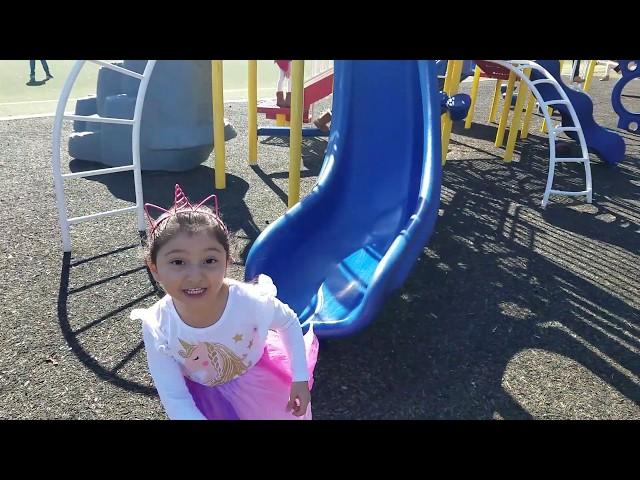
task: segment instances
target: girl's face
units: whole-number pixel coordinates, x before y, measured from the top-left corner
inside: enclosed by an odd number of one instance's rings
[[[224,248],[214,236],[204,231],[193,234],[180,233],[163,245],[158,252],[155,264],[150,263],[149,267],[154,277],[163,287],[173,300],[187,308],[197,308],[215,303],[221,291],[226,272],[227,262],[227,253]]]

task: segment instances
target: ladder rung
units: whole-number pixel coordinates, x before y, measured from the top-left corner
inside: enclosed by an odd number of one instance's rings
[[[545,78],[545,79],[538,80],[531,82],[531,85],[534,86],[538,84],[555,84],[554,82],[550,80]]]
[[[69,120],[81,121],[85,122],[108,123],[116,124],[133,125],[134,120],[130,119],[122,119],[118,118],[102,117],[95,115],[84,116],[82,115],[64,115],[63,118]]]
[[[567,191],[553,190],[553,189],[549,191],[549,194],[561,195],[570,196],[579,196],[588,195],[590,192],[586,190],[585,191],[581,191],[575,192]]]
[[[62,178],[66,179],[71,178],[82,178],[91,176],[100,175],[119,172],[124,171],[129,171],[134,169],[134,165],[128,165],[124,166],[116,167],[100,169],[71,173],[62,175]]]
[[[554,160],[555,163],[583,163],[589,160],[582,158],[570,158],[556,157]]]
[[[554,130],[558,132],[576,131],[576,133],[579,129],[576,127],[554,127]]]
[[[91,62],[101,66],[123,74],[129,76],[139,79],[144,79],[143,75],[133,71],[124,68],[101,60],[88,60]]]
[[[552,101],[547,101],[543,102],[544,107],[545,106],[556,105],[568,105],[570,102],[566,100],[550,100]]]
[[[111,215],[118,214],[130,211],[136,210],[137,206],[133,206],[124,208],[120,209],[112,210],[106,212],[102,212],[85,216],[77,217],[72,218],[68,219],[68,223],[71,225],[96,218]]]

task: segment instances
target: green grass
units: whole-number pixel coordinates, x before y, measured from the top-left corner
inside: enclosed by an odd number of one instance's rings
[[[75,60],[49,60],[48,63],[54,78],[40,85],[31,86],[27,85],[29,78],[29,60],[0,60],[0,117],[54,113],[61,90]],[[247,100],[247,60],[226,60],[223,65],[225,101]],[[279,75],[277,67],[272,60],[258,60],[258,98],[273,96]],[[97,75],[99,67],[93,64],[87,64],[82,70],[70,95],[71,100],[95,94]],[[44,74],[40,62],[36,60],[36,80],[43,80]],[[305,78],[310,78],[311,68],[305,68]],[[72,100],[67,106],[67,111],[72,110],[74,104]]]
[[[0,60],[0,107],[0,117],[19,115],[54,113],[61,89],[74,61],[70,60],[48,60],[49,67],[54,78],[40,85],[31,86],[27,85],[29,78],[29,60]],[[76,98],[95,93],[97,77],[97,68],[84,67],[72,92],[71,98]],[[36,60],[36,80],[43,80],[44,74],[40,62]]]

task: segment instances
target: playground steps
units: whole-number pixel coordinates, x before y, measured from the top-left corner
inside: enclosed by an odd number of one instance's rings
[[[592,190],[589,157],[583,133],[580,124],[574,111],[576,121],[572,127],[555,126],[551,126],[548,133],[550,141],[555,143],[558,133],[573,132],[578,135],[582,147],[583,156],[570,158],[564,157],[556,157],[555,148],[551,149],[548,179],[542,203],[544,209],[550,195],[558,195],[574,197],[579,196],[586,196],[587,203],[591,203],[592,195]],[[574,191],[557,190],[552,188],[553,180],[555,173],[555,167],[557,163],[579,163],[584,165],[586,180],[586,190]],[[568,109],[573,110],[571,102],[567,99],[540,101],[540,107],[544,109],[553,106],[563,105]],[[557,84],[556,89],[560,89],[560,85],[547,79],[543,82],[539,80],[531,83],[537,85],[543,83],[552,85]]]
[[[70,226],[86,221],[105,216],[135,211],[137,215],[139,232],[145,231],[145,222],[143,214],[143,205],[139,142],[140,136],[140,122],[143,102],[150,76],[155,65],[155,61],[149,61],[142,74],[99,60],[88,61],[130,77],[136,78],[140,83],[136,99],[136,106],[133,119],[103,117],[96,115],[72,115],[63,113],[74,84],[86,60],[79,60],[75,64],[64,85],[59,98],[54,123],[52,162],[55,190],[64,252],[71,252]],[[132,147],[133,163],[127,165],[63,174],[60,167],[61,157],[60,151],[62,132],[62,124],[64,120],[72,120],[76,122],[106,123],[111,124],[132,125]],[[67,214],[66,201],[64,189],[64,181],[74,179],[120,172],[133,170],[136,205],[88,215],[69,218]]]
[[[554,76],[543,66],[533,61],[527,60],[515,60],[503,61],[491,60],[486,63],[494,63],[517,73],[519,78],[525,82],[534,94],[541,110],[545,116],[549,127],[548,132],[550,147],[549,170],[544,195],[541,204],[542,208],[546,207],[550,195],[579,196],[585,196],[588,204],[592,202],[592,185],[590,165],[586,140],[576,111],[565,91]],[[556,163],[582,163],[585,170],[585,179],[586,189],[579,191],[567,191],[552,189]],[[568,132],[569,136],[577,141],[580,147],[582,156],[569,158],[557,157],[555,145],[558,134]],[[560,106],[572,120],[572,126],[563,126],[553,124],[548,108]],[[525,69],[531,69],[530,80],[524,73]],[[495,69],[490,64],[485,67]]]

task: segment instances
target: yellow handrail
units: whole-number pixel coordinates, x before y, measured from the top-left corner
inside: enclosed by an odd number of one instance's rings
[[[214,141],[215,163],[215,182],[214,184],[216,189],[226,189],[225,161],[224,118],[223,85],[223,66],[221,60],[212,60],[212,87],[213,107]]]
[[[520,135],[520,138],[523,139],[527,138],[529,131],[529,127],[530,121],[533,111],[535,108],[536,100],[534,94],[530,91],[526,110]]]
[[[249,165],[257,165],[257,60],[248,60],[248,130],[249,152]]]
[[[293,60],[291,67],[291,99],[290,122],[290,153],[288,207],[291,208],[299,201],[300,193],[300,177],[301,155],[302,131],[303,109],[304,60]]]
[[[525,100],[528,94],[528,87],[525,81],[520,80],[519,89],[511,125],[510,128],[506,147],[503,159],[506,162],[511,162],[512,160],[515,143],[517,138],[523,112],[522,112]],[[532,69],[526,68],[523,73],[528,78]]]
[[[506,126],[510,110],[512,98],[516,77],[515,73],[511,71],[508,79],[506,92],[503,110],[501,115],[495,142],[495,147],[502,147],[502,143],[503,144]]]
[[[492,123],[495,122],[497,111],[500,98],[501,87],[503,80],[497,78],[496,82],[491,107],[489,114],[488,123]]]
[[[465,120],[464,128],[467,129],[471,128],[472,120],[474,115],[474,111],[477,99],[481,70],[477,64],[475,67],[472,86],[471,93],[471,102],[468,114]]]
[[[445,92],[450,96],[454,95],[458,90],[463,64],[463,60],[449,60],[444,88]],[[441,124],[442,160],[442,165],[446,165],[446,159],[452,126],[452,121],[449,114],[445,113],[442,117]]]
[[[588,92],[590,89],[592,82],[596,65],[597,64],[597,60],[591,60],[588,67],[587,72],[585,76],[585,80],[583,90],[584,92]]]

